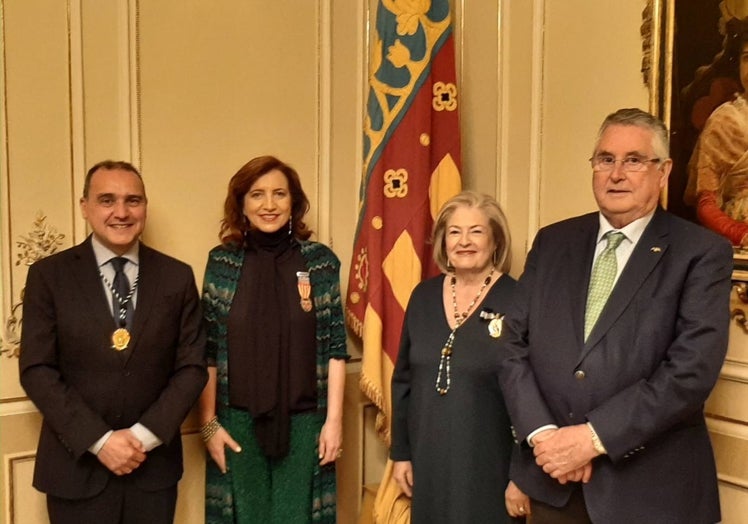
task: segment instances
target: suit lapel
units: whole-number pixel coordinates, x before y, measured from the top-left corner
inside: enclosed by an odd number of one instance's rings
[[[658,208],[631,255],[584,347],[580,361],[612,326],[624,311],[639,290],[642,284],[660,261],[669,247],[668,237],[668,228],[664,212]]]
[[[110,310],[109,299],[104,290],[98,267],[91,243],[90,235],[86,240],[74,248],[75,258],[71,268],[71,274],[77,283],[82,297],[88,303],[81,308],[95,325],[105,326],[113,331],[116,327],[115,322]]]
[[[162,279],[161,272],[161,268],[157,265],[153,250],[141,243],[139,250],[138,278],[137,299],[134,313],[131,337],[130,349],[127,353],[127,360],[129,360],[136,349],[138,343],[142,336],[152,309],[160,292],[160,284]]]
[[[597,235],[599,228],[598,212],[588,215],[590,218],[580,225],[580,234],[570,235],[569,247],[573,250],[570,259],[574,261],[569,271],[569,278],[572,309],[573,327],[579,346],[583,345],[584,327],[584,320],[588,288]]]

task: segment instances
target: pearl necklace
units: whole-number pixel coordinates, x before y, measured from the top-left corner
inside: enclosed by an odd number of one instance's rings
[[[449,391],[451,384],[451,366],[450,364],[455,334],[457,330],[467,318],[472,309],[480,298],[486,288],[490,283],[496,267],[492,267],[490,272],[484,281],[477,294],[464,312],[460,314],[458,310],[456,294],[456,276],[452,273],[450,283],[455,322],[455,326],[452,330],[441,352],[438,370],[435,387],[437,392],[443,396]]]

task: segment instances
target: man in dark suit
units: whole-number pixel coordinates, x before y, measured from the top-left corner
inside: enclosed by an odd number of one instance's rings
[[[167,523],[173,521],[178,481],[183,471],[180,426],[207,380],[204,358],[204,341],[198,295],[191,268],[138,242],[145,225],[147,206],[144,184],[137,169],[127,162],[104,161],[92,167],[87,174],[79,207],[93,232],[83,243],[31,265],[25,289],[20,364],[21,383],[43,416],[34,475],[34,486],[46,494],[51,523]]]
[[[532,512],[532,523],[677,523],[702,524],[720,521],[715,464],[702,408],[719,374],[727,348],[732,251],[728,242],[703,228],[669,214],[657,205],[671,169],[667,130],[661,121],[639,109],[623,109],[605,118],[591,159],[593,190],[600,211],[546,226],[538,233],[520,279],[513,309],[507,313],[501,343],[505,352],[499,378],[522,453],[512,467],[511,478],[531,499],[531,508],[525,507],[517,493],[507,493],[507,506],[516,516]]]

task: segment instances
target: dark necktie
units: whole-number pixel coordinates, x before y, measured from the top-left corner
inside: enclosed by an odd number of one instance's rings
[[[113,289],[114,293],[112,298],[114,319],[118,327],[125,327],[129,330],[132,324],[133,310],[131,292],[131,288],[129,280],[124,272],[124,267],[128,260],[123,257],[116,257],[110,260],[110,261],[115,270],[115,276],[113,282]]]

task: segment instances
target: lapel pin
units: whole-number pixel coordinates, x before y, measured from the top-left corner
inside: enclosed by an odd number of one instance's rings
[[[658,253],[661,252],[661,248],[656,246],[651,248],[650,247],[650,251],[654,253]]]

